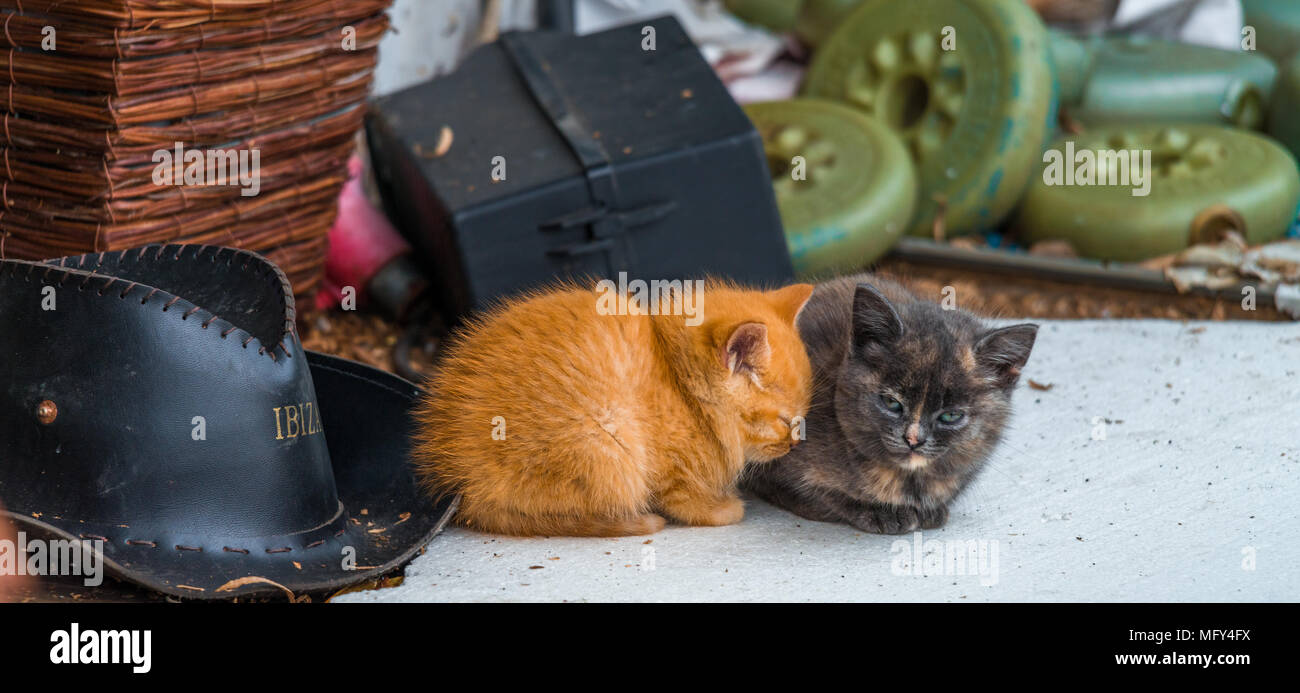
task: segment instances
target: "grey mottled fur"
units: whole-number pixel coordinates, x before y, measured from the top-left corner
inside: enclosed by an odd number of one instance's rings
[[[938,304],[918,299],[897,283],[864,274],[838,278],[819,284],[798,320],[816,380],[812,405],[806,420],[806,439],[777,461],[750,466],[741,485],[768,501],[809,519],[846,523],[865,531],[890,534],[940,526],[946,522],[949,503],[969,484],[998,443],[1011,409],[1011,394],[1034,343],[1037,326],[1029,324],[993,329],[968,312],[942,309]],[[958,423],[942,422],[940,413],[962,411]],[[929,460],[923,467],[913,469],[913,459]],[[891,398],[906,410],[894,413]]]

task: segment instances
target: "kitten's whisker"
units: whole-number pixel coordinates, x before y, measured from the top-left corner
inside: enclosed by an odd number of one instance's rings
[[[1031,461],[1037,458],[1027,450],[1016,446],[1016,445],[1003,444],[999,445],[998,451],[1004,450],[1015,453],[1023,459]],[[994,452],[994,457],[989,459],[995,459],[998,452]]]
[[[992,470],[1004,476],[1017,486],[1024,486],[1024,484],[1017,478],[1008,472],[1001,469],[991,461],[989,461],[984,464],[984,468]]]
[[[999,444],[998,449],[1005,448],[1009,449],[1022,455],[1031,460],[1035,459],[1035,457],[1029,450],[1014,443],[1011,443],[1004,438]],[[1003,427],[1007,431],[1012,431],[1016,430],[1013,425],[1008,424]]]

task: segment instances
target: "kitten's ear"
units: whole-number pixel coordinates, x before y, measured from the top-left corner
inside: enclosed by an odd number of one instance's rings
[[[814,290],[813,284],[796,284],[768,292],[768,296],[777,312],[780,316],[791,324],[795,324],[799,314],[807,303]]]
[[[973,350],[977,364],[989,368],[996,376],[1001,387],[1012,387],[1017,381],[1035,342],[1038,324],[1021,324],[990,331],[978,340]]]
[[[856,288],[854,296],[852,323],[853,344],[856,349],[873,342],[889,345],[903,334],[903,324],[900,317],[891,302],[874,287],[866,283],[859,283]]]
[[[721,363],[732,374],[747,370],[751,371],[764,368],[770,359],[770,348],[767,327],[763,323],[749,322],[737,326],[732,332],[720,352]]]

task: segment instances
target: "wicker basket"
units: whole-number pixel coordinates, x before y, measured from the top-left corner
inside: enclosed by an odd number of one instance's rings
[[[283,267],[300,294],[318,282],[347,160],[363,116],[380,39],[389,27],[385,0],[0,0],[0,30],[10,49],[0,55],[0,235],[0,256],[36,259],[76,253],[122,249],[155,242],[217,243],[263,252]],[[238,155],[256,150],[259,157],[257,194],[248,197],[236,178],[213,166],[201,180],[178,179],[160,161],[179,145],[183,150]],[[42,49],[53,26],[54,51]]]

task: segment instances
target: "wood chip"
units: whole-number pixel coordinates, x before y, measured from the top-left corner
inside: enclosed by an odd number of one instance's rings
[[[248,576],[230,581],[217,588],[215,592],[224,592],[231,591],[243,586],[251,584],[268,584],[278,588],[284,592],[288,597],[290,602],[299,603],[310,600],[309,596],[296,597],[290,589],[279,583],[269,579],[259,576]]]
[[[454,138],[452,129],[447,126],[443,126],[440,131],[439,138],[435,148],[432,154],[433,158],[437,158],[446,154],[452,146]]]
[[[1077,251],[1068,241],[1056,239],[1058,240],[1047,240],[1036,242],[1029,247],[1028,254],[1041,257],[1070,258],[1076,258],[1080,256]]]

